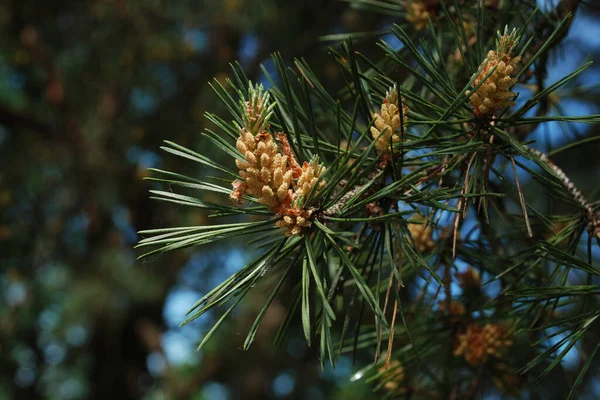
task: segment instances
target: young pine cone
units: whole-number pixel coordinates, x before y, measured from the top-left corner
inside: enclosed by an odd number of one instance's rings
[[[518,79],[512,77],[516,70],[520,57],[513,57],[512,53],[519,40],[514,29],[510,35],[505,28],[505,33],[497,41],[497,47],[496,51],[489,51],[487,57],[480,66],[481,71],[472,83],[472,87],[475,88],[480,85],[474,92],[467,91],[467,95],[471,95],[470,99],[475,115],[480,116],[484,116],[493,115],[496,111],[515,104],[513,100],[517,95],[517,93],[509,91]]]
[[[389,153],[398,151],[395,145],[400,142],[407,122],[407,115],[408,109],[402,102],[402,116],[398,104],[398,97],[395,85],[387,93],[382,103],[380,113],[374,113],[374,124],[370,129],[372,137],[375,141],[375,146],[379,152],[385,152]]]

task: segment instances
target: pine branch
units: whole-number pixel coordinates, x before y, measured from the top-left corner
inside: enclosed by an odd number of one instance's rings
[[[367,182],[363,184],[355,186],[354,188],[348,191],[334,204],[325,210],[323,213],[324,216],[337,216],[341,210],[346,204],[350,200],[362,191],[369,185],[371,184],[371,181],[375,179],[382,174],[382,170],[375,170],[369,174],[366,178]],[[347,180],[340,183],[342,187],[348,184]]]
[[[560,181],[562,186],[566,189],[572,198],[586,213],[587,227],[590,236],[596,238],[600,245],[600,211],[595,210],[593,204],[589,202],[580,190],[576,186],[574,182],[568,177],[564,171],[549,159],[547,155],[534,148],[524,145],[530,153],[536,156],[557,176]]]
[[[220,173],[210,182],[161,170],[164,183],[228,196],[239,206],[210,203],[193,196],[156,190],[160,200],[213,210],[218,217],[252,215],[265,217],[264,221],[156,230],[140,246],[159,246],[157,252],[246,235],[263,253],[199,301],[188,321],[219,305],[228,304],[227,314],[267,274],[267,284],[278,282],[249,332],[245,347],[249,346],[271,301],[285,282],[293,283],[294,303],[277,336],[278,343],[297,316],[305,341],[319,347],[320,358],[334,363],[332,348],[339,337],[339,349],[358,355],[361,349],[374,348],[373,378],[396,382],[395,390],[380,382],[390,396],[437,390],[445,396],[475,397],[488,386],[488,376],[501,381],[526,362],[525,371],[555,355],[542,374],[547,374],[567,353],[555,346],[546,346],[544,335],[522,335],[522,331],[552,325],[564,330],[569,347],[575,345],[586,330],[584,314],[571,326],[546,314],[599,292],[591,277],[587,285],[569,283],[571,271],[597,276],[600,272],[577,253],[577,243],[585,227],[571,218],[567,227],[548,236],[548,230],[569,217],[542,213],[529,205],[516,173],[517,165],[548,189],[549,200],[563,201],[567,194],[585,213],[589,233],[600,241],[600,214],[562,170],[545,155],[521,142],[531,129],[547,121],[595,123],[600,116],[548,116],[547,97],[587,69],[588,63],[548,87],[543,87],[548,52],[565,38],[580,1],[562,1],[552,16],[544,15],[537,25],[492,32],[486,21],[514,23],[531,4],[513,8],[493,2],[478,2],[477,10],[461,2],[413,1],[406,22],[390,28],[402,46],[380,43],[387,59],[376,62],[348,42],[331,51],[346,83],[337,100],[304,62],[296,61],[291,69],[279,54],[272,57],[277,75],[266,77],[274,85],[268,91],[250,84],[239,67],[234,68],[235,80],[213,86],[234,121],[208,114],[216,128],[205,135],[237,164],[235,170],[173,143],[166,147],[170,153],[193,160]],[[518,75],[537,79],[537,92],[518,109],[506,116],[519,94]],[[560,183],[519,162],[518,155],[537,159]],[[523,216],[511,216],[511,193],[517,191]],[[534,345],[526,360],[518,354],[517,341]],[[487,282],[500,281],[500,293],[492,298]],[[385,1],[360,0],[360,4],[381,7]],[[524,116],[541,101],[537,117]],[[451,286],[455,275],[462,286],[458,292]],[[516,185],[506,184],[506,174],[512,172]],[[386,357],[380,357],[381,345],[388,342]],[[404,377],[402,366],[411,367],[411,373]],[[538,43],[536,32],[547,37]],[[209,333],[214,334],[223,317]]]

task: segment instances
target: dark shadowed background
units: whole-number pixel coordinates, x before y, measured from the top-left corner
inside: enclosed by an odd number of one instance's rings
[[[165,157],[158,147],[165,138],[203,152],[206,145],[200,134],[207,125],[203,112],[220,112],[218,99],[207,83],[213,78],[223,81],[229,76],[229,63],[238,60],[253,79],[261,79],[259,63],[269,64],[270,53],[279,49],[286,60],[305,56],[326,81],[336,78],[337,70],[319,36],[337,32],[374,29],[382,22],[380,15],[361,15],[340,1],[307,1],[243,0],[207,1],[113,0],[62,1],[0,0],[0,237],[1,259],[0,284],[0,399],[155,399],[192,398],[197,399],[309,397],[314,398],[366,398],[365,386],[336,379],[350,374],[350,364],[342,362],[341,369],[321,371],[315,354],[306,348],[300,334],[291,337],[282,348],[273,348],[272,339],[286,306],[275,302],[250,353],[239,350],[243,337],[263,299],[260,290],[231,320],[202,353],[194,350],[216,315],[211,315],[183,328],[178,327],[188,309],[205,292],[237,268],[248,257],[240,243],[167,254],[145,261],[136,261],[137,231],[163,226],[210,223],[204,212],[164,205],[149,199],[148,167],[165,167],[194,174],[195,165],[174,157]]]
[[[300,326],[295,327],[282,346],[276,349],[271,342],[288,306],[285,296],[275,300],[250,351],[240,351],[246,332],[269,292],[256,290],[202,352],[194,351],[202,336],[220,314],[211,314],[180,329],[179,324],[195,301],[250,258],[241,241],[165,254],[143,261],[136,261],[137,231],[157,227],[211,223],[204,212],[149,200],[148,167],[155,167],[193,174],[204,173],[195,164],[178,157],[167,157],[159,148],[165,138],[200,152],[211,151],[200,134],[207,126],[204,111],[225,114],[208,84],[213,77],[222,82],[230,75],[229,63],[238,60],[253,80],[266,82],[259,66],[271,69],[270,54],[278,49],[286,62],[303,56],[333,92],[341,85],[336,67],[321,36],[340,32],[378,30],[392,22],[388,17],[351,9],[346,2],[330,0],[199,0],[1,0],[0,9],[0,399],[186,399],[275,398],[346,399],[378,398],[365,383],[350,380],[355,370],[351,357],[341,359],[336,369],[321,370],[315,351],[305,347]],[[587,58],[598,58],[600,27],[591,14],[579,16],[569,38],[574,45],[567,55],[558,53],[549,76],[564,76]],[[598,112],[597,99],[581,104],[577,99],[561,103],[567,114],[578,115]],[[563,127],[555,126],[553,132],[539,132],[559,147]],[[357,44],[363,52],[382,55],[373,43]],[[597,150],[582,148],[579,161],[597,157]],[[356,365],[365,364],[371,357],[367,354]],[[585,178],[573,172],[574,181]]]

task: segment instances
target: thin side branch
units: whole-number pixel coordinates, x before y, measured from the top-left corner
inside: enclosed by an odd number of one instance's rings
[[[564,171],[548,158],[548,156],[536,149],[527,146],[528,151],[539,158],[559,179],[569,194],[579,206],[585,210],[588,224],[587,228],[590,236],[595,237],[600,241],[600,211],[596,211],[593,206],[576,186],[572,180],[568,177]]]

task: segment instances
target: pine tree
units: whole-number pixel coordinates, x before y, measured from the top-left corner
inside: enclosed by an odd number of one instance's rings
[[[275,53],[276,76],[267,75],[269,88],[250,82],[236,63],[226,87],[215,79],[213,89],[232,115],[228,118],[206,113],[215,128],[202,133],[232,161],[226,166],[213,161],[209,151],[198,152],[168,141],[163,149],[214,171],[205,177],[186,176],[170,171],[153,169],[154,179],[174,190],[153,190],[155,199],[208,210],[221,224],[145,230],[139,246],[152,248],[143,256],[245,236],[257,256],[196,303],[183,323],[192,321],[215,307],[226,305],[226,311],[200,343],[201,348],[251,289],[258,285],[273,291],[246,336],[243,348],[248,349],[271,302],[285,286],[293,300],[274,342],[281,343],[291,322],[300,319],[306,343],[318,347],[321,362],[334,364],[341,353],[368,352],[374,360],[355,376],[371,379],[385,397],[470,399],[494,391],[517,395],[557,370],[562,359],[575,346],[582,348],[583,362],[565,397],[575,398],[600,345],[590,345],[598,316],[598,262],[593,260],[593,247],[600,244],[600,212],[590,194],[581,192],[551,157],[578,145],[592,145],[599,135],[580,140],[549,153],[529,136],[547,122],[600,123],[600,114],[575,117],[550,113],[551,103],[564,90],[586,90],[578,82],[590,62],[546,87],[544,78],[550,54],[565,37],[580,2],[563,0],[551,11],[540,11],[530,1],[401,1],[353,0],[351,6],[379,10],[398,19],[388,30],[402,45],[378,41],[382,59],[374,60],[354,50],[356,40],[373,40],[370,34],[352,34],[329,50],[347,82],[341,93],[330,94],[303,60],[287,62]],[[203,200],[204,191],[223,196],[218,203]]]

